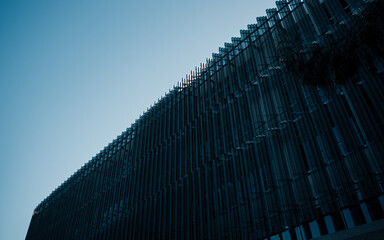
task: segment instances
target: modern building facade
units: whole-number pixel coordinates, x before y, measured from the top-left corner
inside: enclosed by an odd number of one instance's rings
[[[276,2],[278,9],[267,9],[267,16],[257,18],[257,24],[248,25],[248,30],[241,30],[241,37],[234,39],[179,83],[110,144],[74,174],[35,208],[26,239],[288,239],[309,239],[384,218],[384,99],[383,58],[374,57],[375,71],[370,70],[368,64],[360,57],[357,75],[347,83],[326,88],[306,85],[297,80],[298,76],[287,71],[279,52],[281,42],[287,42],[287,33],[298,36],[302,46],[327,46],[336,39],[342,39],[354,23],[353,17],[362,13],[368,4],[361,0],[295,0]]]

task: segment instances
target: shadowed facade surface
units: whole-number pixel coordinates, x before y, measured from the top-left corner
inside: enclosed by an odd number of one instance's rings
[[[293,0],[295,1],[276,1],[277,9],[267,9],[267,16],[257,18],[257,24],[248,25],[248,29],[240,31],[241,37],[235,38],[179,83],[145,112],[138,120],[41,202],[34,211],[26,238],[31,239],[277,239],[309,239],[372,222],[384,217],[383,176],[384,162],[384,106],[383,57],[371,51],[369,61],[361,54],[357,58],[356,73],[342,85],[335,83],[329,88],[303,84],[300,76],[288,69],[285,50],[291,42],[300,44],[299,53],[309,60],[313,46],[324,49],[336,41],[347,38],[350,31],[356,24],[356,16],[361,16],[369,3],[362,0]],[[328,67],[320,70],[327,73]]]

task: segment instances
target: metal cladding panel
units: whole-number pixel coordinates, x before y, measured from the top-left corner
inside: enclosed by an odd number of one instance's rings
[[[365,5],[364,1],[353,0],[312,0],[277,1],[277,9],[267,10],[268,16],[257,18],[257,22],[241,32],[241,38],[235,38],[204,64],[197,68],[150,108],[129,128],[58,188],[35,209],[26,239],[248,239],[262,239],[275,236],[285,239],[301,237],[310,238],[377,219],[383,217],[384,121],[383,73],[368,71],[366,64],[360,62],[358,80],[332,88],[325,89],[301,84],[294,75],[287,72],[278,56],[279,44],[287,39],[283,32],[289,32],[299,37],[304,45],[314,43],[327,46],[330,38],[342,36],[351,24],[351,13],[361,11]],[[331,37],[325,35],[330,31],[334,33]],[[383,59],[376,59],[378,63],[383,64]]]

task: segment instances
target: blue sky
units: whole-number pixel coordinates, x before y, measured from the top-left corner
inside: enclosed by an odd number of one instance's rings
[[[16,0],[8,1],[0,0],[0,200],[0,239],[23,239],[26,235],[33,209],[59,185],[123,131],[148,107],[183,77],[232,38],[239,35],[239,29],[245,29],[247,24],[254,23],[257,16],[265,15],[265,9],[274,7],[274,0],[245,0],[241,1],[217,0],[178,1],[174,0],[110,1],[69,1],[20,1]]]

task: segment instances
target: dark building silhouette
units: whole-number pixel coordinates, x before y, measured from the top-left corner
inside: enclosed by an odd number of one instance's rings
[[[74,174],[35,208],[26,239],[280,239],[308,239],[371,222],[384,217],[383,176],[384,162],[384,105],[383,58],[372,52],[368,60],[359,54],[355,67],[346,70],[357,72],[347,77],[346,84],[338,84],[336,80],[326,87],[304,84],[301,75],[289,66],[289,57],[303,56],[303,66],[309,67],[311,56],[316,60],[316,49],[323,49],[330,56],[335,42],[346,40],[369,3],[358,0],[296,0],[291,1],[276,1],[277,9],[267,9],[267,17],[257,17],[257,24],[248,25],[248,29],[240,31],[242,37],[234,38],[203,64],[197,68],[150,108],[130,127]],[[320,63],[323,68],[315,74],[330,72],[329,63]],[[324,77],[336,78],[340,75],[337,71]]]

